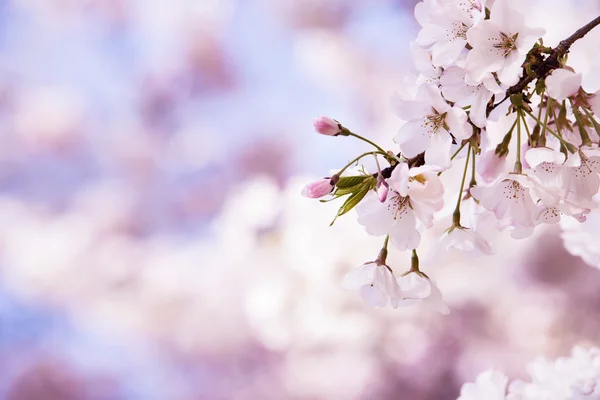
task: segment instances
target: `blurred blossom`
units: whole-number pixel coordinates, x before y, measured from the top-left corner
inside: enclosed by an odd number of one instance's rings
[[[597,266],[594,225],[565,222],[561,239],[555,229],[516,245],[499,232],[484,232],[499,255],[471,261],[454,254],[422,264],[435,278],[452,313],[444,317],[427,308],[373,309],[339,285],[358,260],[373,260],[382,240],[366,237],[351,212],[329,227],[339,203],[316,204],[301,196],[302,183],[346,160],[345,150],[362,146],[341,137],[333,139],[313,134],[312,117],[323,111],[373,138],[390,135],[394,114],[386,106],[403,70],[413,68],[406,61],[414,1],[216,0],[13,0],[0,2],[0,344],[0,398],[23,400],[343,399],[458,398],[461,385],[492,366],[520,379],[526,377],[525,363],[538,355],[555,357],[581,342],[598,345],[598,271],[577,260]],[[600,11],[594,0],[569,2],[570,18],[562,18],[563,2],[557,0],[542,8],[536,15],[546,27],[557,23],[569,33]],[[590,68],[583,80],[592,84],[594,41],[571,53]],[[390,252],[387,262],[398,274],[410,268],[409,253]],[[431,248],[431,237],[422,237],[423,246]]]

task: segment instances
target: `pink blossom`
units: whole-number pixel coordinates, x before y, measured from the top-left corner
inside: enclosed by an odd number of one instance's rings
[[[494,181],[505,169],[506,163],[506,157],[500,157],[495,153],[495,149],[491,149],[482,153],[480,157],[477,157],[477,171],[480,175],[485,183],[490,183]]]
[[[334,136],[339,134],[341,130],[340,128],[340,124],[336,121],[330,118],[325,116],[321,116],[314,120],[314,127],[316,132],[321,134],[330,136]]]
[[[553,71],[545,80],[547,93],[551,98],[561,102],[567,98],[573,96],[578,93],[580,87],[582,82],[582,74],[577,74],[567,69],[561,68]]]
[[[302,195],[309,198],[318,198],[323,197],[331,193],[334,187],[331,182],[331,178],[322,178],[324,179],[310,183],[304,187],[302,191]]]
[[[535,184],[527,175],[519,174],[507,174],[504,179],[498,181],[489,187],[477,186],[471,188],[471,194],[479,201],[481,206],[495,214],[497,219],[505,218],[508,224],[518,227],[530,227],[534,226],[535,217],[537,214],[537,209],[533,200],[530,189],[534,188]]]
[[[375,236],[380,236],[389,235],[391,243],[399,250],[415,249],[420,244],[421,236],[417,229],[417,217],[408,197],[401,196],[398,192],[393,191],[388,195],[385,203],[381,203],[376,195],[367,195],[361,203],[356,208],[358,216],[358,223],[363,226],[368,234]]]
[[[508,378],[503,374],[497,371],[489,370],[478,375],[476,379],[475,383],[466,383],[462,386],[459,399],[457,400],[477,400],[481,399],[492,400],[501,400],[505,398],[507,383],[508,385]]]
[[[349,271],[345,276],[341,285],[346,289],[351,290],[358,290],[361,296],[366,303],[375,307],[384,307],[389,304],[394,308],[398,307],[399,303],[404,297],[396,279],[390,269],[384,265],[379,265],[374,262],[369,262]]]
[[[448,306],[444,300],[441,292],[434,281],[422,276],[417,273],[409,273],[398,278],[397,282],[405,297],[402,300],[399,305],[402,306],[410,306],[418,303],[422,303],[434,310],[446,316],[450,311]]]

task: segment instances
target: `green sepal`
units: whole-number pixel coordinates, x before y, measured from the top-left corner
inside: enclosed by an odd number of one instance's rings
[[[545,90],[546,87],[544,79],[538,79],[535,86],[535,92],[537,95],[541,95]]]

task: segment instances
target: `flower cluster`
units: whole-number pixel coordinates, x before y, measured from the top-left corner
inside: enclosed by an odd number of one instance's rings
[[[528,371],[531,376],[531,382],[516,380],[508,384],[508,378],[499,371],[489,370],[480,374],[474,383],[467,383],[463,385],[460,396],[458,400],[478,400],[482,399],[507,400],[554,400],[577,399],[595,399],[600,397],[600,348],[592,348],[588,350],[581,347],[575,347],[572,352],[572,356],[559,358],[553,362],[542,358],[536,360],[528,365]]]
[[[334,119],[322,116],[315,121],[315,130],[322,135],[354,137],[373,145],[374,149],[357,157],[336,173],[306,186],[302,194],[310,198],[346,198],[336,218],[356,207],[359,222],[369,235],[386,237],[379,257],[350,272],[343,283],[347,288],[359,290],[366,303],[376,306],[411,304],[435,297],[438,310],[447,311],[436,286],[419,268],[417,251],[424,231],[443,222],[445,183],[440,175],[457,164],[463,175],[456,187],[456,203],[452,218],[430,254],[458,250],[476,256],[494,254],[485,231],[508,231],[513,238],[527,238],[540,224],[556,224],[567,218],[582,224],[597,204],[594,198],[600,187],[600,124],[595,117],[600,111],[600,92],[588,93],[582,89],[582,76],[569,67],[565,56],[571,44],[600,23],[599,17],[553,49],[544,45],[541,37],[545,30],[528,26],[516,0],[424,0],[416,5],[415,16],[421,28],[411,48],[414,63],[420,74],[394,96],[392,103],[397,114],[404,122],[393,139],[398,148],[389,151],[350,130]],[[411,269],[398,277],[386,263],[388,241],[399,251],[411,250]],[[362,165],[359,175],[347,175],[346,170],[366,157],[375,158],[377,170],[369,174]],[[379,165],[382,159],[389,165],[384,168]]]

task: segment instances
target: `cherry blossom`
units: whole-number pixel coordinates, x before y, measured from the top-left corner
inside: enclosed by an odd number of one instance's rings
[[[479,128],[484,128],[487,123],[487,106],[492,97],[496,94],[504,93],[504,91],[498,84],[490,73],[484,77],[482,82],[467,83],[466,70],[457,66],[453,66],[444,70],[440,80],[441,88],[444,98],[460,105],[470,105],[469,119]]]
[[[415,249],[419,244],[421,239],[421,235],[417,230],[417,221],[415,213],[411,207],[409,198],[401,195],[398,192],[390,191],[385,202],[380,202],[377,194],[369,194],[356,208],[358,216],[358,223],[364,226],[366,231],[371,235],[378,236],[389,235],[392,244],[399,250]]]
[[[419,71],[423,75],[428,78],[434,79],[439,77],[443,70],[439,67],[435,67],[432,62],[432,58],[431,54],[427,51],[418,46],[415,42],[411,42],[410,47],[413,62],[415,66]]]
[[[586,223],[581,223],[573,218],[565,218],[561,219],[560,224],[562,231],[561,235],[566,250],[570,253],[581,258],[588,264],[593,267],[600,268],[600,248],[598,245],[598,235],[600,235],[600,212],[597,208],[590,211],[586,216]]]
[[[501,157],[495,153],[495,149],[491,149],[484,152],[477,158],[477,170],[484,182],[488,184],[491,183],[499,177],[505,170],[507,162],[507,157]]]
[[[485,2],[457,2],[443,1],[438,3],[432,2],[425,2],[417,6],[415,13],[422,27],[417,37],[417,42],[420,46],[430,48],[432,60],[432,64],[436,67],[446,67],[455,63],[461,54],[466,51],[467,38],[466,33],[468,29],[485,16]]]
[[[421,222],[427,227],[431,227],[433,223],[433,214],[438,211],[443,207],[443,198],[444,188],[437,174],[439,168],[432,166],[425,166],[410,168],[406,163],[402,163],[395,168],[387,182],[390,187],[402,196],[410,198],[410,206]]]
[[[468,124],[466,112],[458,107],[451,106],[443,99],[437,86],[430,84],[423,84],[414,100],[404,100],[397,98],[395,102],[396,110],[399,116],[407,122],[400,129],[394,140],[398,145],[403,155],[407,157],[413,157],[424,151],[426,164],[436,165],[447,169],[451,164],[451,148],[453,141],[465,139],[471,136],[472,130]]]
[[[531,377],[531,382],[516,380],[509,385],[509,393],[506,400],[532,400],[575,399],[594,399],[600,397],[600,349],[594,348],[587,350],[581,347],[574,347],[571,357],[562,357],[553,362],[542,358],[536,360],[530,364],[527,369]]]
[[[349,271],[343,279],[342,285],[345,289],[352,290],[358,290],[363,299],[368,305],[378,307],[384,307],[390,304],[393,308],[397,308],[404,296],[391,270],[385,265],[379,265],[375,262],[369,262]]]
[[[451,249],[456,249],[475,256],[488,255],[493,254],[492,247],[484,237],[475,231],[471,229],[463,227],[453,227],[443,234],[439,241],[438,246],[447,251]]]
[[[565,184],[570,195],[575,201],[589,202],[594,195],[598,193],[600,185],[600,156],[590,153],[590,157],[583,151],[579,151],[570,157],[581,165],[565,169]]]
[[[456,400],[504,400],[508,382],[508,378],[500,372],[493,370],[489,370],[484,372],[483,372],[477,376],[475,383],[466,383],[461,387],[460,397]]]
[[[537,211],[535,204],[532,198],[531,189],[535,187],[535,183],[527,175],[510,173],[489,187],[478,186],[471,188],[471,193],[480,203],[486,210],[493,211],[497,219],[506,218],[509,223],[513,223],[522,227],[529,227],[533,225]]]
[[[556,100],[561,102],[567,98],[576,95],[581,87],[582,79],[582,75],[564,68],[560,68],[553,71],[545,80],[547,95]]]
[[[559,224],[571,227],[564,232],[565,244],[573,253],[600,264],[585,230],[578,230],[566,224],[584,224],[596,219],[600,186],[600,123],[596,115],[600,110],[600,92],[588,93],[582,87],[582,75],[574,70],[566,56],[571,45],[600,23],[596,18],[554,48],[549,47],[539,38],[545,30],[529,26],[517,0],[423,0],[415,6],[415,17],[422,28],[410,46],[412,60],[420,75],[407,75],[402,78],[402,89],[392,99],[393,109],[403,122],[393,139],[394,144],[388,149],[349,130],[336,121],[321,116],[314,128],[322,134],[357,138],[372,147],[338,170],[340,175],[355,164],[360,173],[351,179],[343,176],[343,181],[325,179],[308,185],[304,190],[305,196],[316,198],[331,194],[329,201],[344,197],[336,218],[353,209],[358,213],[358,222],[369,235],[384,237],[383,256],[351,273],[362,277],[352,287],[367,291],[366,301],[375,305],[407,306],[426,302],[443,313],[448,312],[440,290],[419,268],[419,252],[425,247],[427,264],[441,263],[450,253],[478,257],[494,254],[489,239],[499,231],[507,231],[514,240],[528,237],[542,224]],[[461,398],[503,398],[507,380],[491,370],[464,388]],[[389,241],[397,251],[411,250],[411,269],[396,280],[402,294],[398,296],[388,282],[393,273],[384,265]],[[370,174],[361,164],[364,157],[375,161],[378,173]],[[432,244],[420,241],[424,233],[433,235]],[[573,244],[578,237],[585,238],[584,245]]]
[[[519,77],[520,67],[525,55],[530,49],[537,38],[544,34],[544,30],[540,28],[531,28],[526,25],[525,17],[517,11],[511,0],[496,0],[492,6],[490,19],[481,21],[466,32],[468,42],[472,47],[467,56],[466,68],[469,79],[475,82],[482,82],[487,74],[496,72],[501,82],[510,85],[515,84]]]
[[[441,292],[435,283],[435,282],[417,272],[410,272],[398,278],[397,281],[403,293],[404,299],[398,304],[401,306],[410,306],[421,303],[427,307],[444,315],[448,315],[450,311],[448,306],[444,300]]]

